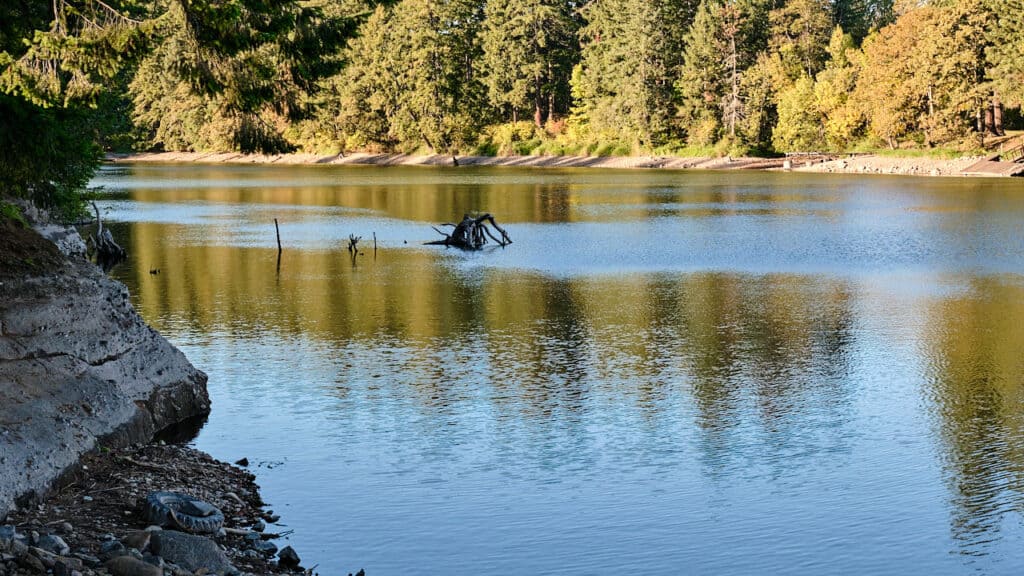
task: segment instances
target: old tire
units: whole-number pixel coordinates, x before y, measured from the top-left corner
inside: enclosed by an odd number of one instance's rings
[[[223,513],[215,507],[207,503],[187,495],[175,492],[153,492],[147,496],[144,510],[147,521],[154,525],[176,527],[192,533],[215,533],[223,526],[224,520]]]

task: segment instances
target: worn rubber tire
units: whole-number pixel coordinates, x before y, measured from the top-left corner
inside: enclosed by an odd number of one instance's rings
[[[173,492],[153,492],[147,496],[144,510],[147,520],[153,525],[178,527],[188,532],[197,533],[215,533],[224,525],[224,514],[218,509],[206,503],[184,494]]]

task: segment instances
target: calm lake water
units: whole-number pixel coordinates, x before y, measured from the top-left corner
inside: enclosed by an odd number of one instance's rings
[[[194,445],[224,460],[247,457],[305,564],[332,576],[365,568],[369,576],[428,574],[1021,574],[1024,552],[1024,182],[727,172],[141,165],[108,167],[94,181],[107,191],[102,207],[132,259],[113,273],[128,285],[141,314],[209,374],[213,413]],[[430,227],[474,210],[493,212],[516,243],[471,254],[421,244],[439,237]],[[364,237],[354,263],[345,249],[349,233]],[[278,217],[284,250],[278,267],[273,219]]]

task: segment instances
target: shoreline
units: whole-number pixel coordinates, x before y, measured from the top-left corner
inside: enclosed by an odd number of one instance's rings
[[[234,465],[214,459],[205,453],[186,446],[160,442],[117,450],[99,450],[85,454],[74,472],[43,502],[11,512],[0,526],[0,574],[7,576],[62,574],[132,576],[183,576],[196,574],[311,575],[314,571],[301,566],[302,559],[286,544],[290,532],[263,500],[245,459]],[[160,491],[184,492],[214,506],[224,514],[224,527],[215,534],[189,534],[168,526],[154,526],[147,516],[145,505],[147,494]]]
[[[233,153],[162,152],[107,154],[105,160],[111,163],[159,163],[323,165],[420,166],[454,166],[453,157],[460,167],[479,166],[547,168],[663,169],[672,170],[748,170],[820,173],[962,177],[978,175],[963,172],[978,161],[979,157],[962,157],[954,159],[940,159],[913,157],[892,157],[876,155],[814,155],[773,158],[762,158],[639,156],[470,156],[351,153],[346,155],[323,155],[296,153],[273,155]]]

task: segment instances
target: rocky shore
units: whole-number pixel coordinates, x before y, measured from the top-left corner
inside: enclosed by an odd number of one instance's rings
[[[62,476],[74,473],[80,456],[99,447],[117,448],[150,441],[158,431],[192,418],[205,416],[210,410],[205,374],[193,367],[183,354],[142,321],[131,305],[127,289],[84,259],[84,243],[73,229],[39,226],[50,240],[12,220],[1,221],[0,272],[0,392],[0,515],[43,499]]]
[[[44,216],[25,206],[31,229],[12,219],[0,218],[0,576],[28,575],[81,576],[175,576],[211,574],[310,574],[295,551],[279,539],[287,535],[273,511],[265,509],[252,474],[185,446],[151,442],[180,428],[200,425],[210,411],[206,375],[190,364],[183,354],[143,322],[130,304],[127,289],[85,259],[85,244],[74,229],[47,224]],[[181,492],[219,510],[224,515],[214,534],[191,534],[175,529],[187,525],[172,514],[169,522],[156,522],[143,503],[153,492]]]
[[[134,448],[95,451],[85,455],[78,470],[45,501],[12,512],[0,526],[0,576],[35,575],[187,576],[206,574],[314,574],[315,566],[303,569],[301,557],[286,543],[289,531],[262,501],[253,475],[242,468],[214,460],[209,455],[181,445],[152,444]],[[152,525],[145,512],[145,496],[156,491],[185,492],[217,507],[225,515],[224,527],[214,534],[197,535]]]

